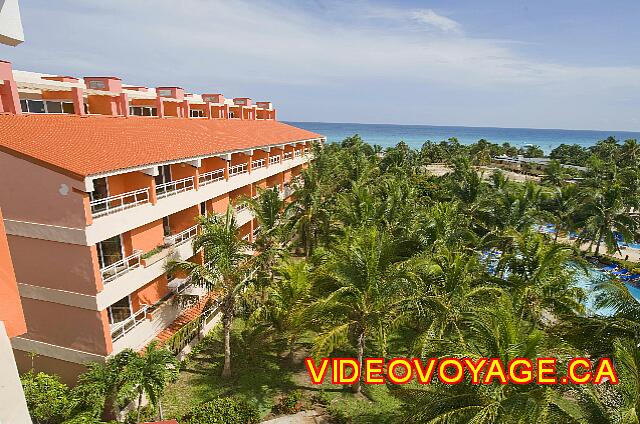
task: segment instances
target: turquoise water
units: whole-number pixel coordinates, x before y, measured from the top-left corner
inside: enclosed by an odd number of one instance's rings
[[[330,142],[336,142],[357,133],[368,143],[388,147],[396,145],[400,140],[404,141],[413,148],[419,149],[425,141],[430,140],[436,142],[456,136],[461,143],[470,144],[482,138],[495,143],[508,142],[518,147],[522,147],[527,144],[538,145],[547,153],[560,144],[578,144],[584,146],[589,146],[609,136],[613,136],[621,140],[632,138],[640,139],[640,132],[612,131],[540,129],[444,126],[341,123],[300,122],[290,122],[291,124],[326,136]]]
[[[587,292],[586,307],[592,313],[605,316],[611,315],[612,310],[600,308],[600,309],[594,307],[595,296],[596,294],[593,288],[596,283],[610,278],[608,274],[600,270],[592,268],[586,274],[580,271],[577,272],[576,277],[576,285],[582,288]],[[633,297],[640,302],[640,288],[636,287],[630,283],[626,283],[627,288]]]

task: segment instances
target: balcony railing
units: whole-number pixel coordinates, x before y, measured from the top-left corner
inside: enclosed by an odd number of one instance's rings
[[[225,179],[224,176],[224,169],[220,169],[213,171],[202,174],[199,177],[199,183],[200,185],[204,185],[215,182],[220,181]]]
[[[111,326],[111,336],[113,342],[117,341],[140,324],[146,320],[146,316],[149,305],[142,305],[141,309],[124,320]]]
[[[284,160],[287,160],[292,159],[293,152],[285,152],[284,155]]]
[[[196,236],[198,231],[198,225],[195,225],[179,233],[170,236],[165,239],[170,242],[168,244],[174,245],[176,246],[182,244]]]
[[[261,168],[265,166],[265,159],[260,159],[258,160],[252,161],[252,169],[256,169]]]
[[[233,210],[234,209],[236,213],[238,213],[245,210],[248,206],[246,202],[242,202],[233,206]]]
[[[241,163],[243,164],[240,164],[229,167],[229,177],[233,176],[243,174],[249,171],[246,163]]]
[[[137,268],[140,266],[140,262],[142,251],[136,249],[133,254],[114,263],[105,267],[100,270],[103,283],[106,284],[116,279],[132,270]]]
[[[254,227],[253,234],[254,239],[256,238],[259,233],[261,229],[261,226],[259,226],[255,228]]]
[[[243,239],[241,240],[248,241],[249,241],[250,237],[250,236],[251,235],[247,234],[241,238]]]
[[[300,157],[302,155],[302,151],[301,150],[297,150],[294,152],[294,156],[296,157]]]
[[[173,195],[190,190],[194,188],[194,176],[185,178],[157,185],[156,188],[156,194],[158,199],[164,198]]]
[[[280,163],[280,159],[281,159],[280,155],[276,156],[273,156],[269,158],[269,164],[272,165]]]
[[[149,187],[108,197],[100,199],[92,200],[90,204],[92,215],[94,218],[118,212],[122,210],[134,207],[141,204],[149,202]]]
[[[304,148],[303,153],[304,151],[304,153],[306,156],[309,152],[309,148]]]

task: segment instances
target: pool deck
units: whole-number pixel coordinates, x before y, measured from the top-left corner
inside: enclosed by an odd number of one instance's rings
[[[622,253],[608,253],[605,246],[601,245],[601,252],[619,259],[627,261],[637,263],[640,267],[640,250],[627,247],[621,247]],[[595,244],[587,243],[583,243],[579,246],[582,251],[587,252],[591,251],[592,253],[595,249]],[[570,239],[565,236],[559,236],[558,241],[563,243],[572,245],[576,245],[576,239]],[[628,256],[628,258],[624,257]]]

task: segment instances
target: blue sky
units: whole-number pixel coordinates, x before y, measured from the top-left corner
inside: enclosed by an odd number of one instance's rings
[[[228,97],[251,97],[255,100],[273,100],[283,120],[586,129],[640,130],[640,2],[633,0],[606,2],[591,0],[377,1],[272,0],[262,2],[239,0],[109,0],[24,0],[20,2],[26,42],[14,48],[0,45],[0,58],[12,61],[17,69],[78,76],[117,75],[127,83],[151,86],[177,84],[192,92],[222,92]]]

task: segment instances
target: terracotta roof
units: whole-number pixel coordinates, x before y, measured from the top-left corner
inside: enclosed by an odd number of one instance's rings
[[[77,177],[82,177],[122,169],[168,161],[251,148],[322,137],[318,134],[276,121],[264,120],[219,120],[197,119],[93,116],[83,117],[72,115],[22,115],[0,114],[0,150],[4,151]]]

